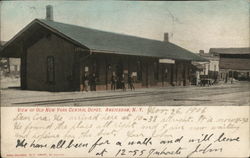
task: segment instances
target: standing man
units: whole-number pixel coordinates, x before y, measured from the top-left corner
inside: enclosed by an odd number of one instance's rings
[[[84,79],[84,89],[87,93],[88,92],[89,86],[89,78],[87,74],[85,72]]]
[[[92,91],[96,91],[96,77],[95,73],[93,73],[90,79],[90,90]]]
[[[121,83],[121,88],[124,90],[122,91],[126,91],[125,84],[125,75],[123,73],[120,79]]]
[[[115,92],[117,81],[117,79],[115,74],[113,74],[111,78],[111,90],[114,90]]]
[[[130,91],[135,90],[133,83],[133,79],[132,74],[129,74],[128,77],[128,85],[130,88],[132,90]]]

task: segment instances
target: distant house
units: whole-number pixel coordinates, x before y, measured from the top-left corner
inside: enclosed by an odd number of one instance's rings
[[[214,83],[218,81],[219,65],[219,55],[217,55],[209,53],[205,53],[204,50],[200,50],[198,55],[208,60],[206,61],[201,62],[193,61],[192,63],[196,69],[196,74],[194,78],[193,76],[193,80],[192,84],[194,84],[199,85],[200,83],[201,78],[209,79],[210,80]]]
[[[219,74],[220,80],[226,81],[227,83],[230,78],[234,78],[240,80],[250,80],[250,75],[249,77],[250,69],[250,49],[249,47],[247,48],[211,48],[209,51],[210,53],[215,55],[219,55]]]
[[[204,58],[208,60],[210,62],[207,62],[203,63],[203,72],[202,70],[201,75],[207,75],[209,79],[210,78],[213,79],[217,79],[219,71],[219,55],[214,54],[210,53],[204,53],[204,51],[202,50],[200,50],[199,55]]]
[[[97,90],[110,89],[111,75],[116,74],[118,82],[117,88],[120,88],[119,81],[123,75],[127,83],[128,75],[133,75],[136,87],[168,86],[169,85],[181,86],[190,85],[191,67],[192,69],[191,61],[205,61],[207,60],[187,50],[168,41],[168,37],[165,33],[165,41],[160,41],[143,38],[120,34],[102,31],[63,23],[56,22],[47,16],[47,20],[41,19],[35,19],[9,41],[5,44],[1,56],[8,57],[14,57],[21,58],[21,89],[53,91],[73,91],[82,90],[84,76],[95,74],[97,78],[96,85]]]
[[[0,58],[0,71],[1,75],[6,76],[12,76],[19,77],[20,75],[20,59],[18,58]],[[0,44],[0,53],[3,48],[3,46],[6,42],[5,41],[1,41]]]

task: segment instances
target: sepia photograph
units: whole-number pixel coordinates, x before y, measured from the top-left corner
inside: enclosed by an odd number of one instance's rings
[[[250,156],[249,116],[250,112],[250,89],[249,0],[193,1],[55,1],[40,1],[0,1],[0,91],[1,121],[1,157],[106,157],[116,157],[120,158],[137,157],[147,158],[154,157],[226,157],[244,158]]]

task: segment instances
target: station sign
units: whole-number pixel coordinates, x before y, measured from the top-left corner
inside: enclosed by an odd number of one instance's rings
[[[159,59],[159,63],[164,63],[171,64],[175,64],[175,60],[169,59]]]

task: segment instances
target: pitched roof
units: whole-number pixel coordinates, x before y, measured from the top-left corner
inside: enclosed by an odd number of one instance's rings
[[[207,60],[183,48],[172,43],[149,39],[127,35],[109,32],[92,29],[74,25],[57,22],[48,20],[40,19],[36,19],[32,22],[37,23],[43,26],[62,36],[66,37],[68,39],[72,42],[74,42],[84,47],[89,49],[94,52],[112,53],[117,54],[128,55],[143,56],[163,58],[183,60],[201,61],[205,61]]]
[[[250,54],[250,48],[248,47],[244,47],[240,48],[210,48],[209,52],[211,53],[220,54]]]

